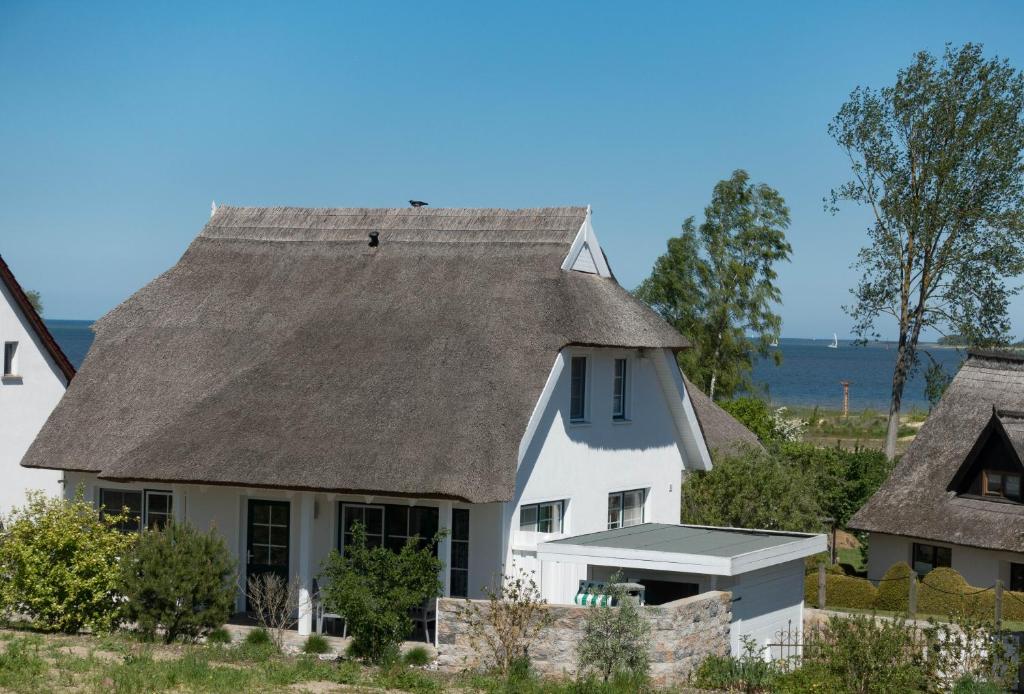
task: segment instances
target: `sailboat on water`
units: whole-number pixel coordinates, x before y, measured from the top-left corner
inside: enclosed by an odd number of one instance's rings
[[[770,347],[775,348],[779,347],[779,340],[776,336],[776,338],[773,338],[773,339],[769,344]]]
[[[836,333],[833,333],[833,340],[831,344],[827,345],[828,348],[837,349],[838,347],[838,338]]]

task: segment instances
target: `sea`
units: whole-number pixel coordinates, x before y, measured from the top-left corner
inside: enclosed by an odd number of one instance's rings
[[[753,379],[759,391],[777,405],[839,409],[842,404],[842,381],[850,381],[850,407],[853,412],[868,409],[887,410],[891,388],[891,379],[896,353],[894,343],[873,343],[863,346],[840,340],[837,348],[830,348],[831,339],[782,338],[776,350],[782,355],[782,364],[776,367],[773,359],[758,358],[754,364]],[[46,325],[76,368],[81,365],[92,342],[91,320],[46,320]],[[912,377],[905,388],[903,402],[904,411],[914,408],[927,409],[929,403],[925,397],[923,373],[919,372]],[[935,345],[920,345],[951,374],[957,371],[966,355],[961,350]],[[927,364],[927,358],[922,355],[922,362]]]

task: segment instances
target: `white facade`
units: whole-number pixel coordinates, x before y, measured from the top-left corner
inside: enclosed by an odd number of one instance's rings
[[[30,490],[41,490],[50,495],[61,495],[61,471],[22,468],[19,463],[30,445],[66,390],[67,383],[64,375],[19,307],[7,286],[0,281],[0,350],[8,343],[16,343],[12,375],[0,377],[0,509],[0,514],[8,515],[13,507],[24,505],[26,492]]]
[[[878,533],[870,533],[868,544],[868,578],[873,581],[879,580],[892,565],[901,562],[913,565],[912,549],[915,543],[950,548],[950,567],[960,573],[970,585],[982,588],[994,585],[996,580],[1001,580],[1006,587],[1010,587],[1011,564],[1024,564],[1024,553],[1018,553],[990,550],[951,543]]]

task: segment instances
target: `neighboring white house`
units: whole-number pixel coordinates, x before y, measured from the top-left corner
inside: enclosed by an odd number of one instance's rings
[[[62,495],[62,473],[54,470],[31,470],[18,465],[26,451],[62,396],[75,372],[73,367],[54,340],[4,260],[0,256],[0,344],[3,360],[0,376],[0,497],[0,514],[6,515],[16,506],[24,505],[27,490],[37,489],[53,495]]]
[[[598,579],[621,566],[659,602],[719,586],[743,592],[735,628],[747,623],[763,641],[789,621],[801,624],[803,557],[824,549],[824,537],[715,530],[714,540],[682,554],[675,572],[662,563],[649,571],[627,558],[560,547],[552,557],[551,542],[602,531],[674,528],[692,538],[706,533],[679,525],[681,476],[712,466],[707,441],[723,446],[756,440],[704,396],[691,398],[674,356],[688,344],[676,331],[615,282],[591,225],[589,208],[515,210],[220,208],[176,265],[96,323],[96,340],[75,382],[27,456],[25,465],[67,470],[69,491],[81,483],[98,506],[133,509],[139,526],[156,526],[172,517],[220,530],[240,559],[241,577],[269,571],[300,577],[303,605],[299,631],[310,631],[309,593],[320,562],[333,547],[343,550],[350,525],[362,520],[372,542],[398,548],[410,536],[431,537],[440,526],[452,531],[440,545],[445,595],[477,597],[510,564],[535,572],[547,599],[570,604],[582,580]]]
[[[993,586],[998,579],[1011,590],[1024,590],[1024,418],[1024,354],[988,351],[973,351],[886,482],[852,518],[849,527],[869,532],[868,577],[878,581],[895,562],[907,562],[922,576],[935,567],[953,567],[972,585],[982,588]]]

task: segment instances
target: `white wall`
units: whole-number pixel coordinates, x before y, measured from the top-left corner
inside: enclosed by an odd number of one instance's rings
[[[20,379],[3,379],[0,383],[0,507],[0,513],[7,515],[13,506],[23,506],[26,490],[39,489],[51,495],[61,495],[61,471],[29,469],[20,467],[20,461],[50,414],[66,390],[66,383],[63,375],[15,303],[6,286],[0,283],[0,351],[4,342],[18,342],[16,366]]]
[[[762,649],[770,643],[778,643],[781,631],[792,630],[796,635],[802,632],[805,562],[803,558],[736,576],[720,589],[733,591],[733,619],[730,632],[732,653],[737,656],[743,652],[742,638],[746,636],[754,638]],[[765,650],[764,657],[779,657],[778,648],[774,653]]]
[[[680,484],[684,461],[682,445],[653,361],[664,356],[661,350],[649,350],[642,357],[637,350],[574,347],[563,350],[553,368],[549,398],[535,415],[537,426],[525,449],[517,475],[516,498],[504,508],[510,541],[505,560],[541,576],[545,597],[554,602],[564,602],[564,595],[574,596],[578,580],[586,578],[585,567],[535,560],[537,542],[607,529],[607,506],[609,493],[646,488],[645,522],[678,523],[680,519]],[[518,507],[525,504],[566,499],[563,533],[547,535],[519,531]],[[588,356],[588,415],[586,423],[572,423],[569,418],[571,363],[572,356]],[[615,358],[628,358],[628,392],[627,421],[621,422],[612,419],[613,373]]]
[[[912,546],[915,542],[951,548],[951,568],[957,571],[972,585],[981,588],[993,585],[996,580],[1002,580],[1006,586],[1010,582],[1010,563],[1024,564],[1024,553],[1001,552],[954,544],[871,532],[869,536],[868,567],[868,579],[875,581],[880,580],[893,564],[900,562],[912,563]]]

